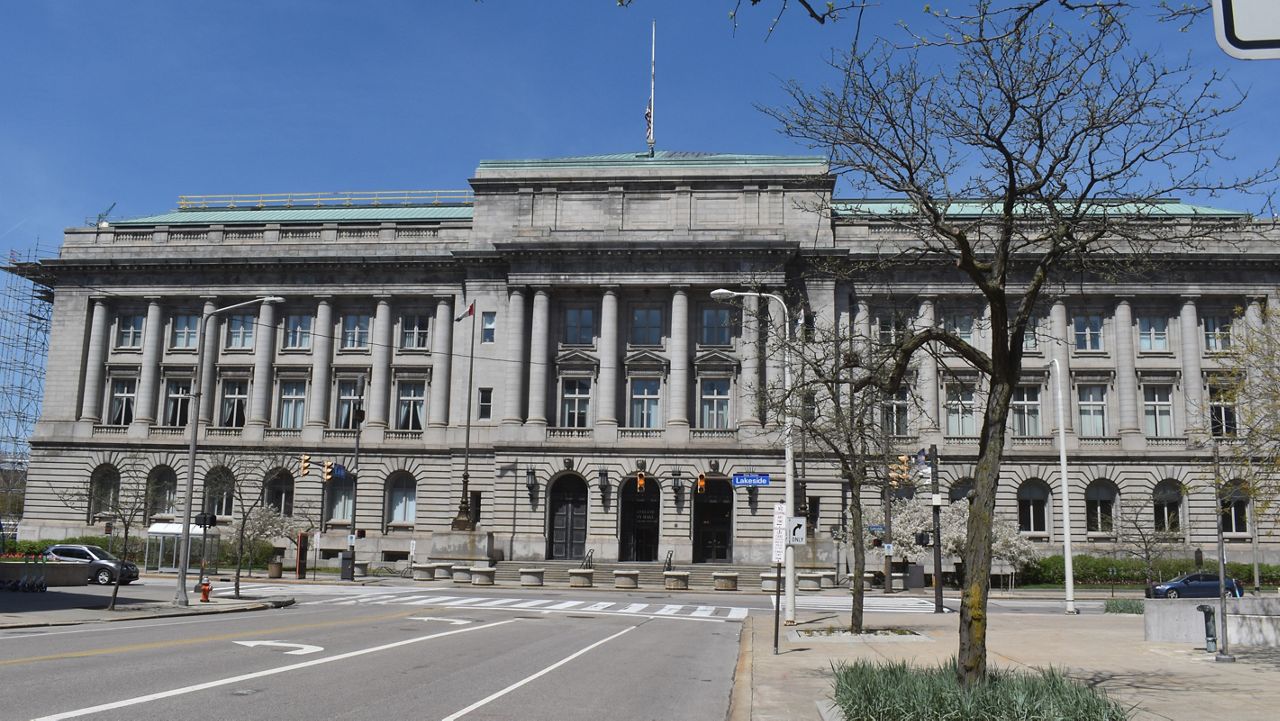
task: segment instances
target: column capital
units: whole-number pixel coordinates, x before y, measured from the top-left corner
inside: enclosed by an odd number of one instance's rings
[[[1183,293],[1179,295],[1180,300],[1182,300],[1184,304],[1190,302],[1196,302],[1202,297],[1201,294],[1195,293]]]
[[[143,295],[143,299],[157,303],[163,299],[163,296],[159,295]]]
[[[373,294],[372,297],[380,302],[389,302],[393,297],[393,295],[388,293],[380,293],[376,294]]]

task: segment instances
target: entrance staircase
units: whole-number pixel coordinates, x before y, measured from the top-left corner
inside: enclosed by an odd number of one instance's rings
[[[760,589],[760,574],[772,570],[773,566],[730,564],[700,564],[673,565],[671,570],[689,572],[689,589],[710,590],[714,588],[713,572],[735,572],[739,574],[739,590]],[[614,584],[613,570],[638,571],[639,589],[664,589],[664,564],[660,562],[624,562],[594,561],[591,566],[595,571],[593,582],[596,587],[612,588]],[[529,561],[504,561],[496,563],[495,582],[502,584],[518,585],[520,581],[519,568],[545,568],[544,581],[547,585],[569,585],[569,570],[580,568],[582,562],[565,560],[547,561]]]

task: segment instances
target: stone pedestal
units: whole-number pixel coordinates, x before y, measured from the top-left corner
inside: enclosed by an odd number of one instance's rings
[[[718,591],[736,591],[738,588],[738,573],[734,572],[714,572],[712,575],[713,579],[714,589]]]
[[[798,591],[807,592],[821,591],[822,573],[802,573],[797,575],[797,582],[796,587]]]
[[[622,589],[634,589],[638,588],[638,584],[639,572],[628,570],[615,570],[613,573],[614,576],[615,588]]]
[[[761,584],[761,590],[765,592],[776,592],[779,588],[778,577],[774,571],[764,572],[760,574]],[[786,577],[785,574],[781,577],[781,588],[785,590]]]
[[[451,580],[452,576],[452,562],[435,562],[430,564],[433,569],[433,578],[436,580]]]
[[[593,587],[593,569],[570,569],[568,572],[570,583],[570,587]]]
[[[687,590],[689,581],[689,572],[679,571],[666,571],[663,573],[664,579],[664,585],[667,590]]]
[[[476,586],[490,586],[494,585],[496,568],[492,566],[477,566],[470,569],[472,577],[472,584]]]
[[[469,565],[454,565],[452,568],[452,579],[454,583],[469,584],[472,582],[472,567]]]
[[[545,569],[541,568],[519,568],[521,586],[544,586],[544,579]]]
[[[434,564],[413,564],[412,567],[413,580],[424,581],[433,580],[435,577],[435,571]]]

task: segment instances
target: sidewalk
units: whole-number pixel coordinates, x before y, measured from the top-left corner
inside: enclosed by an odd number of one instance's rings
[[[1006,613],[989,616],[988,665],[1013,668],[1058,666],[1087,684],[1099,686],[1115,699],[1135,707],[1137,719],[1181,719],[1222,715],[1235,720],[1273,721],[1280,706],[1280,649],[1232,649],[1238,660],[1233,664],[1217,663],[1199,647],[1144,642],[1142,617],[1138,615],[1083,615]],[[773,655],[773,616],[752,615],[745,625],[729,720],[734,721],[793,721],[822,719],[818,704],[828,705],[831,692],[831,664],[855,659],[908,660],[921,664],[935,664],[955,656],[959,614],[867,613],[868,624],[874,628],[894,627],[913,630],[921,636],[873,636],[868,640],[849,638],[798,637],[795,630],[847,627],[848,613],[800,611],[793,632],[783,627],[777,656]],[[839,719],[838,711],[827,718]]]
[[[173,606],[171,587],[156,594],[156,589],[121,587],[115,610],[108,611],[109,594],[89,593],[69,587],[51,589],[43,593],[0,592],[0,630],[20,628],[71,625],[86,623],[145,619],[260,610],[288,605],[294,601],[290,598],[240,599],[213,596],[208,603],[200,603],[198,594],[189,597],[190,605],[186,607]]]

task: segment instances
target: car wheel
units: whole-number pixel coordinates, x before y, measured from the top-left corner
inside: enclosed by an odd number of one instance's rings
[[[96,573],[95,580],[99,585],[108,585],[112,583],[113,579],[111,572],[106,569],[101,569]]]
[[[1168,590],[1166,597],[1169,599],[1178,599],[1179,595],[1178,591],[1174,590]]]

